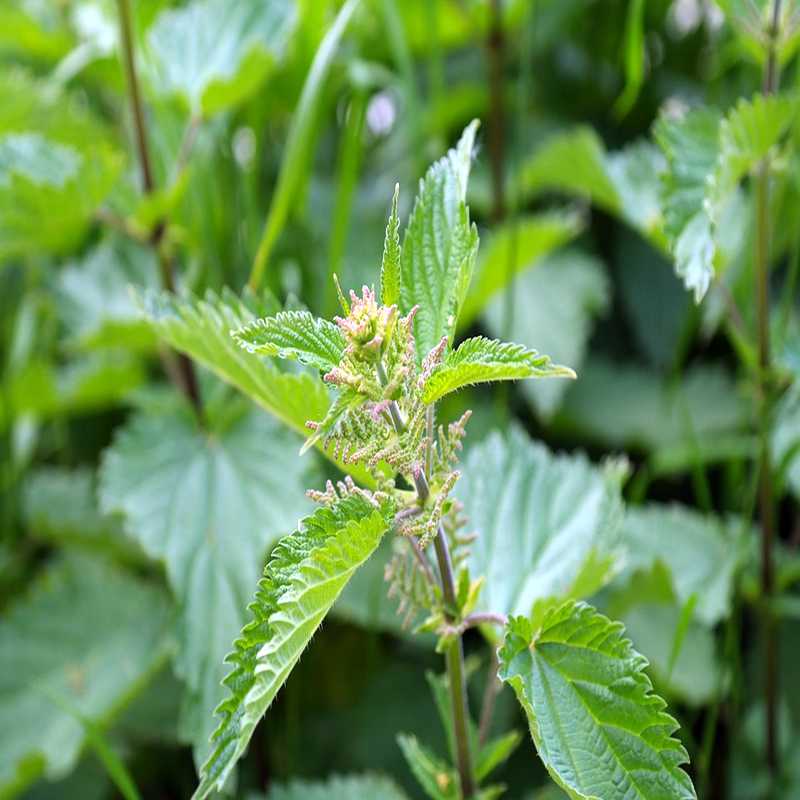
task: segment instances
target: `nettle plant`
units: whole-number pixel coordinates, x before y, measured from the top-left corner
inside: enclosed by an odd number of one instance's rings
[[[228,696],[218,708],[220,720],[195,798],[222,790],[260,721],[316,631],[355,572],[374,555],[384,537],[393,537],[393,554],[386,569],[389,590],[417,631],[432,633],[446,661],[446,675],[433,682],[435,698],[445,724],[452,767],[408,734],[398,739],[413,773],[430,798],[494,798],[504,790],[485,781],[519,743],[516,731],[490,739],[470,715],[462,635],[478,626],[492,650],[492,687],[497,679],[511,685],[528,719],[533,742],[552,779],[572,798],[693,798],[696,793],[683,767],[688,755],[674,735],[678,725],[652,690],[644,659],[623,636],[623,628],[578,599],[592,594],[613,573],[610,542],[600,542],[621,514],[619,467],[610,466],[602,475],[584,460],[558,460],[516,431],[500,456],[491,438],[464,468],[469,493],[486,497],[484,510],[468,521],[453,491],[461,475],[458,465],[470,412],[447,424],[436,424],[436,401],[468,384],[528,378],[575,377],[572,371],[521,345],[475,337],[453,346],[459,312],[466,295],[478,248],[478,234],[464,202],[477,123],[470,125],[453,151],[431,167],[421,185],[401,246],[396,191],[384,243],[379,292],[369,287],[339,295],[342,313],[329,322],[303,310],[286,310],[248,322],[231,333],[255,369],[265,356],[295,360],[312,369],[335,395],[323,417],[306,422],[311,434],[305,446],[323,448],[349,475],[308,494],[320,506],[274,547],[250,608],[252,616],[229,654]],[[550,540],[530,535],[542,552],[506,552],[504,562],[491,561],[498,531],[481,530],[481,523],[500,520],[506,503],[525,507],[528,524],[550,513]],[[246,383],[247,361],[216,368],[241,385]],[[590,504],[600,523],[586,530],[575,524],[577,511]],[[162,318],[162,328],[180,345],[180,321]],[[514,531],[518,548],[525,548],[525,532]]]

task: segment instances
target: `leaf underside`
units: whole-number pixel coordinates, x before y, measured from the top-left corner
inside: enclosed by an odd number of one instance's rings
[[[451,392],[468,385],[479,383],[529,378],[560,377],[575,378],[575,373],[567,367],[552,364],[549,357],[518,344],[503,342],[475,336],[462,342],[457,349],[448,353],[443,361],[432,370],[423,390],[423,400],[427,403],[432,403]]]
[[[268,708],[324,617],[354,572],[374,552],[388,526],[389,508],[379,510],[359,495],[351,495],[331,506],[322,508],[303,520],[294,533],[281,539],[273,551],[250,609],[253,620],[244,627],[227,660],[232,668],[224,682],[231,694],[217,709],[222,721],[212,738],[213,752],[201,771],[201,782],[194,796],[195,800],[206,797],[213,789],[221,790],[234,765],[245,751],[256,725]]]
[[[694,800],[696,795],[690,779],[681,766],[689,760],[685,749],[673,735],[679,725],[665,710],[665,702],[652,692],[651,682],[645,673],[647,662],[623,636],[624,629],[584,603],[570,601],[548,612],[537,631],[526,617],[513,617],[507,626],[505,642],[500,651],[500,678],[512,686],[528,718],[531,734],[538,752],[549,773],[573,800],[609,800],[613,798],[636,798],[640,800]]]

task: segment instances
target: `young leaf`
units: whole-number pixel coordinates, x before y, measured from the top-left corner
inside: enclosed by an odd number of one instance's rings
[[[224,682],[230,693],[217,710],[222,719],[212,738],[213,752],[201,771],[201,782],[194,795],[195,800],[207,797],[214,789],[221,791],[234,765],[245,751],[257,723],[265,713],[321,622],[356,569],[372,555],[390,524],[391,508],[378,509],[361,495],[350,495],[332,506],[321,508],[302,521],[294,533],[281,539],[273,551],[251,606],[252,621],[244,627],[228,660],[232,667]]]
[[[265,800],[408,800],[406,795],[390,778],[374,775],[362,775],[360,776],[336,776],[323,782],[317,781],[294,780],[286,784],[276,785],[271,788]],[[251,800],[258,800],[254,795]]]
[[[558,363],[569,365],[580,374],[588,341],[595,318],[604,312],[609,302],[609,282],[602,263],[578,250],[563,250],[544,258],[532,269],[518,276],[512,287],[510,325],[503,297],[496,297],[488,306],[484,316],[489,332],[498,338],[505,335],[521,344],[539,349]],[[521,388],[541,417],[547,419],[556,411],[569,385],[567,381],[537,381],[524,384]]]
[[[648,663],[623,636],[623,628],[584,603],[569,602],[547,612],[538,630],[524,617],[514,617],[508,622],[504,644],[500,651],[500,678],[512,686],[527,717],[535,746],[550,775],[573,800],[634,796],[643,800],[694,800],[696,795],[689,776],[680,766],[689,760],[685,749],[673,735],[679,725],[664,709],[666,703],[654,693],[644,670]]]
[[[224,660],[229,644],[245,620],[244,601],[257,579],[268,546],[295,523],[296,518],[308,507],[304,495],[303,466],[296,458],[285,458],[286,452],[296,452],[298,440],[256,409],[231,417],[237,406],[228,402],[220,415],[209,403],[205,407],[207,430],[199,430],[188,413],[134,416],[121,430],[102,461],[99,496],[104,511],[125,513],[125,530],[153,558],[165,563],[168,580],[180,604],[179,647],[175,668],[188,686],[180,726],[196,747],[198,758],[206,757],[208,737],[213,727],[212,712],[224,695],[220,684],[225,674]]]
[[[41,774],[54,779],[67,773],[76,763],[88,735],[70,708],[100,726],[120,710],[166,660],[169,649],[170,613],[165,593],[113,568],[109,563],[95,558],[73,556],[49,565],[24,598],[6,610],[0,626],[0,674],[4,675],[0,691],[0,796],[13,796]]]
[[[204,299],[179,299],[166,293],[147,293],[140,299],[144,312],[157,334],[168,344],[214,372],[294,430],[307,435],[306,420],[324,418],[329,404],[327,392],[320,381],[305,373],[283,373],[267,360],[255,358],[236,344],[229,332],[251,323],[258,317],[276,313],[278,309],[277,302],[268,297],[259,299],[252,295],[241,299],[226,289],[220,296],[208,291]]]
[[[399,196],[399,184],[396,184],[393,197],[391,212],[386,228],[381,269],[381,301],[383,305],[392,305],[400,302],[400,286],[401,252],[399,233],[398,200]]]
[[[448,352],[443,361],[436,365],[427,379],[423,391],[423,401],[431,404],[449,393],[465,386],[478,383],[529,378],[560,377],[575,378],[575,373],[567,367],[552,364],[548,356],[540,354],[521,345],[476,337],[463,341],[456,350]]]
[[[458,800],[460,795],[458,783],[458,776],[455,770],[421,744],[415,736],[407,734],[398,734],[397,741],[411,771],[426,794],[432,800]]]
[[[415,305],[420,306],[414,321],[418,360],[420,360],[446,336],[451,342],[470,281],[478,245],[477,229],[470,221],[465,199],[478,122],[474,121],[465,130],[456,148],[430,167],[421,183],[403,240],[400,275],[400,304],[402,313],[406,313]]]
[[[469,450],[455,491],[472,526],[482,534],[471,544],[468,564],[472,577],[486,576],[476,610],[530,615],[536,601],[549,597],[582,599],[589,596],[607,582],[615,571],[622,516],[619,475],[609,468],[604,471],[593,466],[582,456],[554,456],[542,445],[532,442],[521,429],[515,427],[505,436],[495,433]]]
[[[701,301],[709,286],[714,273],[714,260],[716,249],[711,223],[704,205],[708,177],[715,165],[718,154],[719,115],[710,109],[699,109],[690,112],[679,121],[661,116],[654,129],[654,135],[667,160],[667,170],[662,179],[662,198],[664,210],[665,232],[676,260],[675,270],[688,289],[693,290],[696,302]]]
[[[317,318],[307,311],[283,311],[272,317],[256,319],[231,333],[235,341],[247,352],[266,356],[276,356],[283,359],[294,359],[325,372],[332,370],[342,359],[346,343],[343,335],[337,325],[327,320]]]
[[[257,89],[276,60],[281,59],[295,25],[297,16],[295,3],[288,0],[195,0],[182,7],[163,11],[148,32],[147,45],[152,89],[161,94],[180,94],[187,100],[193,115],[206,115],[224,110],[237,104]]]

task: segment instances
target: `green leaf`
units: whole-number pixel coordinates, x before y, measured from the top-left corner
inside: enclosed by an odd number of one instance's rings
[[[763,96],[757,93],[751,101],[742,98],[720,123],[718,131],[719,141],[716,163],[707,180],[705,208],[712,221],[717,222],[721,216],[724,206],[743,178],[756,169],[763,159],[785,136],[796,116],[797,98],[778,95]]]
[[[431,752],[412,735],[406,734],[398,734],[397,740],[401,750],[412,773],[429,798],[433,800],[458,800],[460,795],[458,777],[456,771],[440,758]]]
[[[592,128],[579,127],[553,135],[522,166],[519,181],[523,194],[537,196],[543,193],[554,191],[587,199],[610,214],[616,215],[656,245],[661,247],[661,213],[658,192],[663,159],[657,148],[648,142],[639,141],[615,153],[607,153],[601,141]]]
[[[188,686],[180,725],[203,757],[212,726],[211,713],[224,695],[220,683],[226,672],[223,662],[231,640],[244,622],[246,599],[258,577],[268,545],[289,528],[306,507],[301,466],[297,459],[284,456],[296,447],[297,439],[255,410],[232,417],[229,401],[220,416],[208,403],[205,409],[208,431],[198,429],[188,409],[168,414],[135,416],[119,431],[111,448],[105,452],[100,475],[100,498],[103,511],[125,513],[125,530],[153,558],[163,562],[180,607],[179,648],[175,668]]]
[[[672,473],[683,470],[694,464],[725,460],[731,453],[748,454],[752,448],[752,439],[746,432],[749,407],[730,375],[722,369],[701,364],[689,368],[679,382],[667,382],[655,373],[637,367],[594,358],[581,371],[581,378],[571,386],[558,419],[559,427],[604,446],[651,452],[653,465],[658,473]]]
[[[285,784],[273,786],[264,800],[407,800],[405,793],[389,778],[380,776],[364,775],[362,776],[335,776],[323,782],[317,781],[295,780]],[[249,800],[258,800],[258,796],[253,795]]]
[[[381,301],[383,305],[391,305],[400,303],[401,248],[399,233],[398,201],[399,195],[399,184],[396,184],[392,202],[391,212],[386,228],[381,269]]]
[[[534,266],[539,259],[568,242],[580,233],[584,226],[583,216],[574,210],[550,211],[524,217],[495,228],[481,250],[473,279],[458,321],[459,328],[466,329],[475,319],[496,293],[503,289],[520,273]]]
[[[122,156],[112,146],[105,130],[68,95],[62,94],[42,82],[37,82],[21,71],[7,70],[0,78],[0,233],[0,259],[29,256],[39,253],[61,254],[75,248],[79,244],[92,220],[92,216],[113,185],[122,166]]]
[[[99,552],[111,553],[122,559],[141,560],[141,552],[122,536],[122,524],[119,518],[101,513],[97,505],[95,475],[87,468],[70,469],[55,467],[40,467],[28,475],[25,488],[23,505],[25,518],[30,532],[35,536],[57,544],[70,544]]]
[[[229,332],[241,328],[260,317],[275,313],[278,309],[277,302],[268,296],[261,298],[246,294],[242,299],[225,289],[220,296],[208,291],[203,299],[180,299],[166,293],[147,293],[141,298],[144,312],[158,335],[173,348],[186,354],[238,389],[291,428],[305,434],[305,423],[310,419],[323,419],[329,404],[328,395],[322,383],[309,374],[280,372],[270,361],[255,358],[238,346]]]
[[[419,361],[445,337],[452,341],[460,311],[469,285],[478,247],[477,229],[470,221],[465,199],[478,121],[473,121],[465,130],[457,146],[430,167],[421,183],[403,240],[400,280],[401,311],[406,314],[413,306],[420,306],[413,322]]]
[[[644,671],[648,663],[623,636],[623,628],[585,604],[570,601],[548,612],[538,630],[524,617],[514,617],[508,623],[504,645],[500,651],[500,677],[512,686],[528,718],[535,747],[552,778],[575,800],[631,796],[648,800],[689,800],[696,797],[690,778],[680,766],[689,760],[685,749],[673,735],[679,725],[664,709],[665,702],[651,692],[652,686]]]
[[[698,620],[684,617],[685,603],[681,604],[675,592],[673,579],[664,563],[658,559],[650,568],[640,569],[633,573],[623,585],[614,584],[605,600],[606,612],[624,623],[628,634],[636,647],[649,660],[649,672],[660,691],[695,708],[709,704],[719,697],[723,685],[723,672],[718,655],[713,630]]]
[[[652,504],[643,508],[628,509],[623,526],[623,538],[627,551],[626,568],[632,572],[639,569],[650,569],[657,560],[667,566],[672,579],[678,603],[682,605],[696,597],[694,617],[710,627],[729,616],[735,576],[747,556],[744,541],[747,530],[737,518],[726,521],[678,505],[662,506]]]
[[[498,337],[506,336],[528,347],[547,353],[558,363],[567,364],[580,374],[587,344],[595,317],[603,313],[609,302],[609,286],[603,265],[593,258],[578,251],[565,250],[543,259],[532,269],[517,278],[511,290],[511,314],[507,320],[504,298],[498,296],[489,306],[485,315],[486,324],[491,334]],[[522,391],[531,401],[540,416],[546,419],[555,412],[568,385],[564,380],[522,384]]]
[[[123,347],[130,350],[154,350],[155,338],[152,331],[137,309],[131,295],[131,285],[140,289],[156,284],[157,269],[154,255],[144,248],[124,240],[111,239],[98,245],[81,258],[67,265],[59,274],[57,287],[59,314],[66,327],[69,347],[88,349]]]
[[[0,796],[12,795],[42,774],[53,780],[68,774],[77,761],[86,739],[86,730],[67,706],[102,728],[135,695],[166,658],[168,651],[169,612],[166,598],[161,591],[111,567],[105,561],[77,556],[51,563],[18,602],[7,610],[0,625],[0,674],[4,675],[0,692]]]
[[[231,333],[236,342],[249,353],[267,356],[276,356],[283,359],[294,359],[324,372],[329,372],[341,362],[346,344],[344,337],[337,325],[327,320],[317,318],[307,311],[280,311],[276,316],[258,319]]]
[[[665,224],[665,232],[676,261],[675,270],[688,289],[693,289],[696,303],[703,299],[713,277],[716,248],[711,222],[704,204],[708,177],[714,168],[718,156],[719,114],[706,108],[691,111],[681,119],[672,119],[663,115],[655,125],[654,135],[667,160],[667,169],[662,178],[662,196]]]
[[[468,451],[462,475],[453,492],[463,504],[471,528],[481,533],[471,545],[468,563],[472,577],[486,577],[476,610],[529,615],[537,601],[552,597],[588,597],[608,581],[615,570],[622,517],[620,475],[613,468],[597,469],[582,456],[553,455],[542,445],[532,442],[522,430],[513,427],[505,437],[496,432]]]
[[[427,403],[435,402],[448,393],[472,384],[529,378],[563,377],[574,378],[576,374],[567,367],[552,364],[548,356],[540,354],[521,345],[476,337],[465,340],[453,351],[449,351],[442,362],[436,365],[427,379],[423,391],[423,400]]]
[[[180,94],[188,103],[193,115],[207,115],[233,107],[256,91],[275,63],[281,59],[294,29],[297,17],[295,3],[287,0],[194,0],[189,5],[162,11],[147,34],[147,50],[151,88],[160,94]]]
[[[627,14],[624,41],[624,61],[626,82],[623,92],[617,99],[614,106],[614,110],[618,117],[625,117],[637,100],[644,77],[645,56],[644,17],[645,4],[643,0],[632,0],[629,5]]]
[[[351,495],[330,507],[321,508],[303,520],[295,532],[283,538],[274,549],[250,609],[253,618],[243,629],[228,660],[232,668],[225,680],[230,694],[217,709],[222,719],[212,739],[213,751],[201,772],[201,782],[194,796],[195,800],[206,797],[215,789],[222,789],[233,767],[246,749],[256,725],[265,713],[323,619],[356,569],[372,555],[389,526],[391,509],[378,509],[361,495]]]

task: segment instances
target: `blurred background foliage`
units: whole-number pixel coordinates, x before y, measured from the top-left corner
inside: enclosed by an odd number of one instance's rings
[[[761,84],[758,51],[710,0],[259,0],[134,0],[132,30],[152,172],[145,187],[119,38],[118,5],[110,0],[3,0],[0,15],[0,798],[187,798],[208,735],[228,652],[269,547],[308,507],[302,488],[320,484],[331,468],[315,455],[297,458],[300,439],[198,368],[203,407],[219,438],[202,437],[164,374],[182,369],[141,314],[130,288],[158,288],[169,271],[180,293],[243,292],[255,263],[275,297],[326,315],[337,309],[332,274],[347,288],[375,282],[393,186],[399,182],[401,218],[407,216],[418,179],[473,117],[483,121],[468,202],[482,234],[480,261],[459,334],[484,333],[525,343],[576,369],[580,380],[464,391],[441,405],[442,420],[471,407],[470,446],[511,425],[555,449],[627,456],[625,566],[596,602],[623,621],[681,724],[700,797],[754,798],[764,790],[757,575],[753,479],[756,427],[745,349],[729,314],[732,301],[749,329],[754,327],[752,198],[744,191],[722,223],[718,278],[699,306],[672,271],[659,186],[666,159],[651,136],[657,116],[703,103],[725,110]],[[237,797],[254,797],[290,778],[382,772],[417,797],[394,735],[402,730],[446,748],[425,675],[441,667],[427,640],[411,640],[385,596],[381,563],[372,562],[347,591],[261,726],[239,775]],[[780,621],[782,798],[800,796],[800,701],[791,668],[800,656],[800,524],[794,498],[800,490],[800,404],[792,388],[782,398],[774,437],[779,494],[778,599]],[[777,361],[792,375],[800,368],[796,322],[797,168],[782,171],[772,196]],[[520,748],[500,775],[518,800],[556,797],[528,748]],[[525,724],[505,691],[498,699],[497,730]],[[311,797],[309,787],[272,788],[274,798]],[[475,662],[473,706],[479,704],[486,665]],[[784,67],[784,86],[797,82],[792,62]]]

